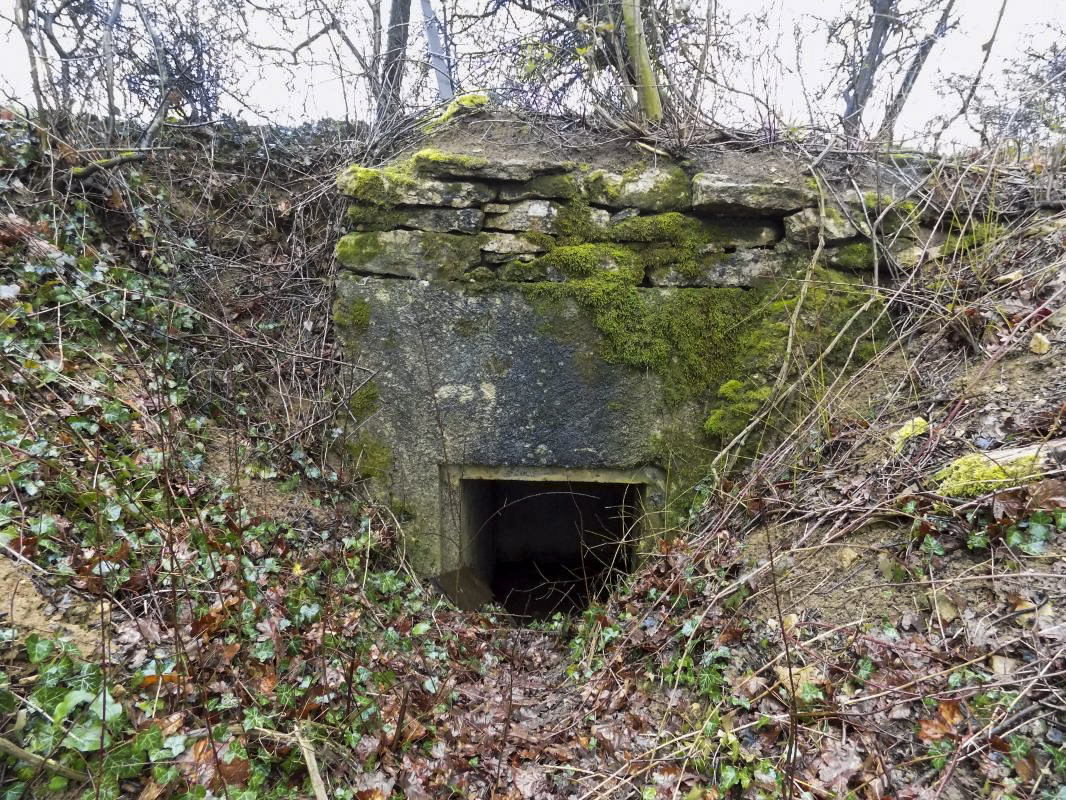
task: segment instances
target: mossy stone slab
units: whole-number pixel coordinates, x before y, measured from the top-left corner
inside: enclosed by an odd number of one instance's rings
[[[750,288],[765,280],[783,277],[794,270],[797,260],[794,255],[767,250],[739,250],[732,253],[724,253],[708,251],[698,260],[695,268],[680,269],[669,264],[649,269],[647,274],[648,282],[654,287],[724,287]]]
[[[585,180],[586,193],[590,203],[616,209],[632,208],[657,212],[689,209],[692,204],[692,187],[687,175],[678,165],[640,167],[629,173],[621,174],[600,170],[589,173]]]
[[[816,244],[820,235],[824,237],[824,241],[827,246],[832,246],[860,236],[860,231],[839,209],[827,204],[824,220],[816,208],[806,208],[785,218],[784,222],[787,240],[795,244],[810,245]]]
[[[476,236],[421,231],[394,230],[379,232],[349,233],[339,241],[336,250],[336,257],[343,267],[357,272],[402,278],[428,280],[435,279],[452,280],[481,264],[480,238]]]

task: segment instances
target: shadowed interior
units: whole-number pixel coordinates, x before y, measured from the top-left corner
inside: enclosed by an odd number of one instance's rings
[[[607,482],[532,481],[512,480],[463,480],[460,485],[462,524],[470,548],[467,554],[469,566],[481,584],[490,588],[493,600],[515,615],[540,619],[556,612],[574,613],[602,594],[614,578],[630,569],[642,488],[639,484]]]

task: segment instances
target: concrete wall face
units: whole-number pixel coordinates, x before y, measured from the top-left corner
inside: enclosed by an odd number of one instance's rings
[[[364,425],[388,447],[391,464],[386,479],[390,495],[415,513],[411,528],[419,533],[409,545],[416,564],[431,574],[457,565],[462,548],[461,502],[450,487],[456,479],[484,474],[462,466],[532,468],[518,479],[593,475],[589,470],[635,468],[655,462],[649,443],[664,414],[657,376],[606,364],[595,356],[596,329],[589,327],[586,342],[556,339],[521,290],[501,288],[490,293],[473,293],[459,283],[360,277],[343,273],[338,283],[338,303],[369,303],[370,319],[358,347],[360,365],[372,371],[379,407]]]
[[[844,204],[824,221],[815,210],[819,197],[802,181],[758,184],[709,173],[691,174],[677,165],[635,162],[622,172],[528,158],[497,160],[426,149],[382,169],[351,167],[337,181],[351,201],[350,232],[338,244],[339,275],[333,321],[349,358],[370,371],[370,381],[352,397],[348,456],[354,467],[406,515],[407,550],[417,568],[431,576],[479,566],[494,557],[464,519],[465,509],[485,506],[485,480],[632,484],[650,512],[640,532],[651,533],[662,524],[664,507],[683,499],[725,438],[760,405],[779,365],[790,318],[819,230],[830,245],[817,277],[822,290],[806,293],[805,330],[797,333],[797,346],[814,350],[823,344],[821,330],[870,296],[858,278],[832,269],[863,270],[870,252],[855,209]]]

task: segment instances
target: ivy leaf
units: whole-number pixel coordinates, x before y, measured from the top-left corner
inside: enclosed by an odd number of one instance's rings
[[[64,743],[82,752],[95,751],[110,744],[110,737],[103,728],[102,723],[94,720],[76,725],[69,731]]]
[[[69,717],[71,712],[80,705],[94,701],[94,694],[80,689],[75,689],[68,692],[56,707],[53,715],[57,721],[64,720]]]
[[[26,642],[27,657],[32,664],[39,664],[49,657],[55,651],[55,644],[50,640],[41,638],[36,634],[32,634],[27,637]]]
[[[421,636],[428,632],[430,628],[430,623],[422,621],[416,624],[411,630],[411,634],[414,636]]]

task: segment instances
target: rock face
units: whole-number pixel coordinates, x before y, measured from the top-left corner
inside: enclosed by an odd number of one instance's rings
[[[406,515],[407,552],[426,575],[453,574],[479,564],[467,518],[475,504],[483,516],[488,489],[468,482],[497,474],[508,487],[520,479],[633,485],[646,509],[643,536],[687,512],[706,463],[751,418],[776,374],[818,230],[824,229],[831,244],[826,255],[848,270],[869,269],[869,249],[857,228],[818,216],[816,195],[802,185],[732,181],[723,175],[687,172],[679,164],[634,162],[624,169],[554,163],[544,157],[490,159],[427,149],[382,168],[349,167],[337,181],[351,201],[348,217],[352,230],[337,243],[338,276],[334,327],[348,357],[374,377],[352,397],[345,426],[351,467]],[[819,352],[836,324],[870,296],[859,280],[818,265],[816,290],[806,295],[794,346]]]

